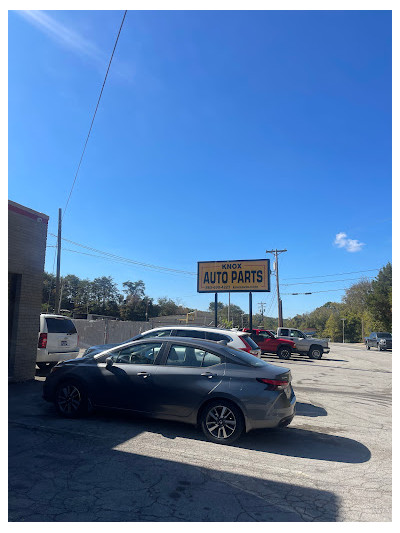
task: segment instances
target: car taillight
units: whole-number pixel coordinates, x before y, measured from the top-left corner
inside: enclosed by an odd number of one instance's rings
[[[269,390],[282,390],[288,386],[289,382],[286,380],[278,380],[263,378],[256,378],[258,382],[260,382],[267,385]]]
[[[47,344],[47,333],[40,333],[38,344],[38,348],[46,348]]]
[[[252,353],[253,348],[251,347],[249,343],[247,343],[244,337],[241,337],[241,341],[244,343],[245,347],[241,348],[244,351],[249,352],[247,353]]]

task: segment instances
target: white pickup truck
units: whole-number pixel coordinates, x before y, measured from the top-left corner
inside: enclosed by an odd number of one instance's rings
[[[296,343],[296,349],[295,351],[301,355],[307,355],[313,359],[321,359],[323,353],[329,353],[330,351],[327,340],[307,337],[305,333],[297,329],[281,327],[277,329],[277,337],[290,339]]]

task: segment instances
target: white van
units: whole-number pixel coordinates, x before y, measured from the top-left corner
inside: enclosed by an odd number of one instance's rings
[[[40,368],[44,368],[49,363],[56,363],[59,361],[76,358],[79,354],[78,343],[78,335],[74,324],[70,318],[61,315],[47,314],[40,314],[40,328],[38,342],[36,365]]]

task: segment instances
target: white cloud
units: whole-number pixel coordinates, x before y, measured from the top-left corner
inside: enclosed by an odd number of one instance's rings
[[[361,251],[362,247],[366,245],[363,243],[355,239],[351,239],[347,237],[347,234],[343,232],[339,232],[336,236],[335,238],[334,245],[335,245],[340,248],[344,248],[349,252],[356,252]]]
[[[75,52],[80,55],[84,54],[88,57],[103,65],[107,63],[107,58],[99,48],[94,44],[55,20],[54,18],[40,10],[21,10],[14,12],[23,17],[29,22],[35,26],[62,45]]]

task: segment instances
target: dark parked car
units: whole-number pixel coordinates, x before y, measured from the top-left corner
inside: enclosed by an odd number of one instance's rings
[[[365,338],[365,344],[368,351],[372,347],[376,348],[380,351],[389,349],[392,350],[392,337],[391,333],[385,332],[372,332],[369,336]]]
[[[291,374],[289,369],[272,365],[250,354],[216,342],[190,338],[166,337],[138,340],[90,357],[79,358],[58,363],[52,370],[44,383],[43,396],[46,401],[54,402],[59,413],[71,418],[86,414],[96,407],[103,407],[130,410],[157,418],[181,421],[200,426],[208,440],[218,443],[231,444],[245,431],[257,428],[285,427],[294,417],[296,399],[291,384]]]

